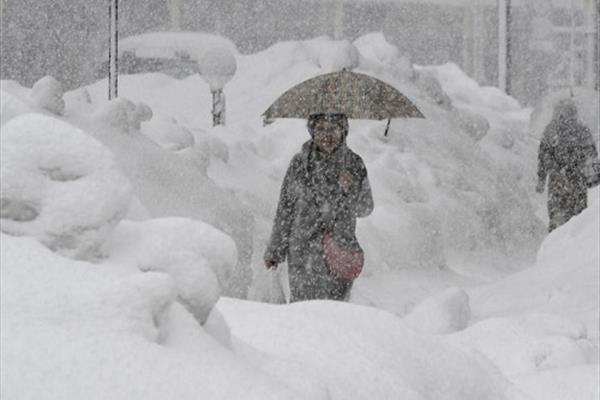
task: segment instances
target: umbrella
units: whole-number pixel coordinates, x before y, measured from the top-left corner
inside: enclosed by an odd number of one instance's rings
[[[263,114],[266,123],[272,122],[273,118],[298,118],[307,119],[311,114],[324,113],[342,113],[353,119],[370,119],[379,120],[388,119],[388,127],[390,118],[412,117],[417,118],[425,118],[418,109],[409,99],[389,84],[368,75],[345,70],[320,75],[302,82],[283,93]]]

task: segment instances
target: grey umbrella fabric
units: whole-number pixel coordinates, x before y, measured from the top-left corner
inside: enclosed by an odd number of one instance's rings
[[[410,100],[392,86],[378,79],[367,75],[346,70],[320,75],[302,82],[283,93],[262,115],[267,123],[276,118],[299,118],[306,119],[312,114],[324,113],[329,114],[341,113],[352,119],[368,119],[381,120],[395,118],[424,118],[424,116]]]

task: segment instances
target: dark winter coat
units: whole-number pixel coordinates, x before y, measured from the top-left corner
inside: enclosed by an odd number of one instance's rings
[[[540,143],[538,155],[538,179],[540,184],[544,185],[548,175],[548,196],[549,232],[567,222],[570,218],[584,210],[587,206],[587,183],[584,171],[584,166],[589,160],[597,158],[597,152],[589,129],[577,122],[577,110],[571,102],[561,102],[555,109],[553,119],[546,128]]]
[[[352,282],[330,274],[323,260],[322,234],[324,230],[331,232],[335,240],[342,245],[358,250],[359,245],[355,235],[356,218],[369,215],[373,209],[373,200],[365,166],[361,158],[347,147],[344,142],[332,155],[327,157],[318,151],[314,142],[310,140],[304,144],[301,151],[293,157],[283,182],[271,236],[265,255],[265,259],[280,263],[287,259],[289,271],[292,300],[299,300],[325,298],[342,300],[347,297]],[[337,182],[341,171],[349,171],[353,178],[351,187],[345,193]]]

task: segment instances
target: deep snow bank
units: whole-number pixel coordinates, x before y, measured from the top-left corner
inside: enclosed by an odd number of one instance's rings
[[[38,114],[25,114],[14,118],[2,126],[1,143],[1,231],[14,235],[35,237],[50,248],[68,256],[83,259],[93,259],[103,255],[102,247],[116,224],[126,215],[131,198],[131,189],[128,181],[117,169],[111,152],[96,140],[77,128],[58,119]]]
[[[385,122],[352,121],[349,145],[365,159],[375,196],[376,208],[372,216],[359,222],[359,236],[367,251],[367,274],[387,269],[437,268],[460,263],[476,266],[463,272],[480,276],[496,271],[516,268],[532,261],[544,230],[530,203],[528,173],[531,168],[531,143],[524,139],[528,114],[514,99],[467,81],[464,77],[452,91],[444,86],[451,76],[463,74],[454,66],[436,67],[434,76],[452,97],[457,97],[462,86],[467,94],[463,103],[457,101],[454,108],[439,102],[441,94],[425,90],[419,80],[419,74],[402,55],[379,34],[370,34],[351,43],[320,38],[307,41],[279,43],[260,53],[237,57],[238,71],[225,89],[227,97],[227,128],[210,129],[210,95],[207,85],[196,75],[180,81],[156,74],[122,77],[121,94],[135,101],[147,103],[156,114],[172,116],[195,136],[196,147],[201,147],[208,156],[208,175],[216,182],[234,192],[255,217],[253,256],[256,277],[263,282],[260,259],[268,236],[281,181],[289,160],[308,136],[302,121],[278,121],[266,127],[261,126],[260,115],[277,96],[290,87],[304,79],[348,65],[386,81],[413,99],[426,116],[425,120],[394,120],[388,137],[383,137]],[[479,141],[466,129],[458,107],[476,113],[489,122],[491,132]],[[498,144],[482,145],[488,139],[509,131],[515,145],[507,149]],[[105,81],[89,87],[93,103],[104,103]]]
[[[235,272],[220,275],[228,277],[223,287],[227,294],[244,297],[251,280],[250,259],[252,253],[254,221],[248,210],[230,191],[226,191],[207,176],[206,167],[209,155],[215,153],[215,140],[204,142],[199,141],[197,146],[178,153],[164,150],[149,138],[153,138],[167,148],[180,149],[194,142],[192,134],[174,118],[152,110],[144,103],[120,98],[111,102],[93,101],[90,93],[85,87],[64,95],[66,107],[64,120],[92,136],[107,147],[117,170],[128,179],[135,198],[127,216],[136,219],[177,216],[197,219],[210,224],[230,235],[236,243],[238,256]],[[38,85],[37,96],[33,96],[33,90],[22,87],[14,82],[2,81],[2,124],[10,127],[10,123],[22,113],[33,112],[60,117],[47,109],[44,102],[36,101],[37,97],[46,99],[59,97],[62,102],[62,95],[49,79],[44,78],[44,84]],[[167,137],[176,139],[161,142],[160,138],[165,136],[163,129],[169,130]],[[103,196],[110,196],[110,189]],[[13,156],[20,157],[17,150]],[[115,185],[119,186],[119,181],[115,179]]]
[[[243,342],[233,346],[243,350],[245,342],[266,353],[303,365],[321,379],[328,389],[332,399],[386,399],[390,398],[415,399],[525,399],[495,369],[488,361],[474,353],[464,352],[433,338],[415,333],[398,318],[387,312],[340,302],[324,301],[301,302],[286,306],[276,306],[222,298],[217,306],[231,326],[232,335]]]
[[[2,371],[1,397],[9,399],[165,399],[231,399],[235,398],[260,399],[305,399],[285,384],[244,362],[214,340],[177,301],[176,282],[167,274],[155,272],[144,273],[115,264],[100,266],[85,262],[78,262],[58,256],[30,239],[16,238],[1,234],[1,277]]]
[[[261,126],[260,115],[275,98],[292,85],[317,74],[348,66],[383,79],[410,97],[426,115],[426,120],[394,120],[388,137],[383,136],[385,122],[352,121],[349,144],[366,162],[377,206],[371,216],[359,222],[358,235],[367,252],[366,277],[378,271],[421,268],[433,270],[449,266],[469,265],[460,271],[480,277],[513,269],[532,261],[544,230],[527,195],[528,184],[507,171],[503,158],[507,149],[480,145],[490,135],[509,126],[520,135],[522,115],[527,115],[514,100],[462,78],[457,87],[447,87],[448,76],[462,76],[455,66],[441,66],[429,71],[439,85],[430,90],[419,80],[424,68],[416,69],[380,34],[369,34],[352,43],[319,38],[307,41],[279,43],[260,53],[246,56],[237,55],[238,72],[225,88],[228,104],[228,127],[211,129],[209,89],[198,75],[180,81],[160,74],[122,76],[120,94],[130,99],[109,103],[105,100],[105,81],[65,95],[67,120],[91,132],[114,152],[120,170],[130,179],[135,194],[150,216],[175,216],[196,218],[209,223],[234,237],[241,262],[234,275],[242,294],[251,278],[247,266],[253,260],[255,280],[252,295],[260,298],[269,290],[260,260],[268,237],[282,178],[289,161],[308,136],[303,122],[281,120],[265,127]],[[458,105],[471,112],[476,104],[479,113],[490,122],[490,133],[478,141],[464,126]],[[183,149],[176,152],[161,150],[149,137],[172,149]],[[452,98],[453,107],[439,101],[440,97]],[[460,87],[464,87],[464,101],[460,104]],[[524,170],[515,161],[513,170]],[[26,92],[12,87],[11,93]],[[526,142],[518,141],[520,147],[526,147]]]
[[[599,265],[599,228],[600,217],[599,192],[597,187],[589,192],[589,207],[579,215],[572,218],[569,222],[552,232],[544,241],[538,253],[535,266],[493,284],[470,290],[473,307],[474,317],[479,318],[519,314],[531,312],[541,312],[557,314],[584,323],[587,328],[587,334],[591,337],[598,338],[599,319],[598,314],[598,305],[600,301],[598,283],[600,278]]]

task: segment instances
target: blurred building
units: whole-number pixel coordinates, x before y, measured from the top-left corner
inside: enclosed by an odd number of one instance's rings
[[[481,84],[496,85],[498,78],[498,12],[496,0],[126,0],[120,4],[120,31],[122,37],[151,31],[180,30],[216,33],[230,38],[242,53],[257,52],[279,41],[301,40],[323,35],[352,40],[363,34],[376,31],[381,32],[416,64],[428,65],[455,62]],[[16,79],[28,86],[45,74],[55,75],[68,89],[95,80],[96,63],[107,47],[107,5],[83,0],[22,0],[18,2],[2,2],[2,46],[1,79]],[[510,75],[512,94],[525,103],[532,103],[549,88],[567,85],[598,85],[598,39],[597,32],[599,0],[512,0],[510,31],[511,60]]]

